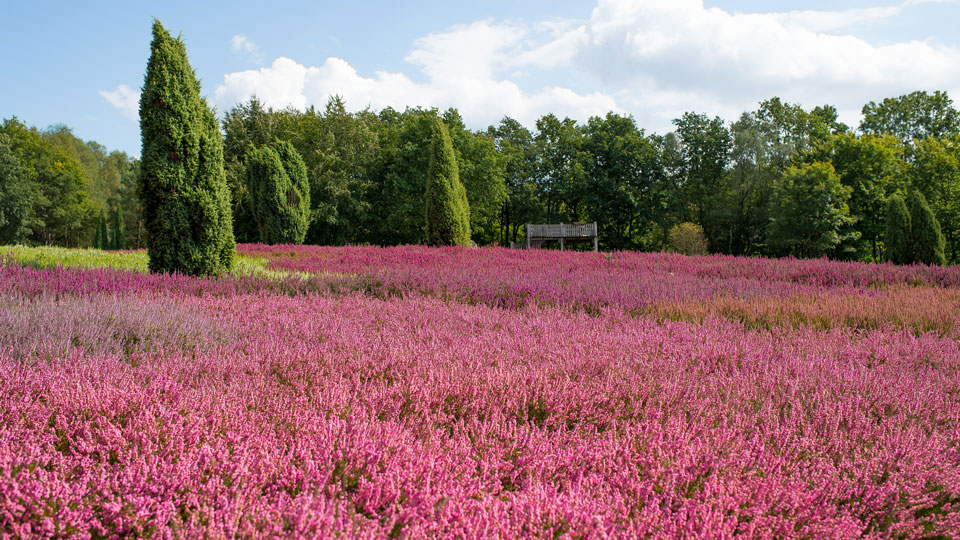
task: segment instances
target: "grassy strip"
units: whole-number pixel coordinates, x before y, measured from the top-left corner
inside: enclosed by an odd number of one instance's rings
[[[128,251],[107,251],[95,249],[81,249],[50,246],[29,247],[18,245],[0,246],[0,263],[14,262],[18,264],[38,268],[54,268],[59,266],[84,269],[109,268],[139,273],[148,273],[148,256],[146,250]],[[291,277],[309,278],[314,276],[308,273],[270,269],[266,268],[268,261],[265,257],[238,255],[235,266],[231,273],[235,276],[247,276],[278,280]]]

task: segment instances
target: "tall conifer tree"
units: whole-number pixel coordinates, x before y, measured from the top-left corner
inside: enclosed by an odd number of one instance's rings
[[[441,119],[437,118],[433,123],[431,136],[430,157],[426,179],[425,200],[426,235],[428,244],[440,246],[455,245],[470,245],[469,207],[464,186],[460,181],[457,161],[449,134]]]
[[[104,250],[109,248],[108,234],[105,216],[103,210],[101,210],[96,228],[92,247],[95,249],[99,249]]]
[[[910,235],[911,225],[911,218],[903,198],[896,194],[889,197],[887,202],[886,219],[885,248],[886,259],[896,264],[908,264],[912,262]]]
[[[200,84],[188,61],[184,44],[179,38],[174,39],[156,19],[153,24],[153,40],[140,102],[140,118],[142,145],[139,193],[142,206],[150,270],[156,272],[180,272],[193,275],[204,275],[218,273],[231,267],[235,256],[229,193],[225,179],[221,136],[213,114],[200,94]]]
[[[125,229],[121,210],[120,210],[119,206],[115,208],[112,223],[111,249],[118,250],[122,250],[126,248],[125,241]]]
[[[913,256],[913,261],[928,264],[945,265],[945,239],[939,223],[928,204],[924,196],[918,191],[914,190],[909,194],[907,202],[911,219],[911,249]]]

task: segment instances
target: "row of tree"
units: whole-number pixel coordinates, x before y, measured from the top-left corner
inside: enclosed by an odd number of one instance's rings
[[[960,117],[946,93],[915,93],[866,105],[858,133],[838,121],[836,109],[828,105],[808,110],[773,97],[732,123],[690,112],[675,121],[676,130],[665,135],[646,134],[631,117],[610,113],[582,124],[548,114],[538,120],[534,131],[509,118],[479,133],[467,130],[456,110],[419,109],[347,112],[341,99],[332,98],[324,111],[268,110],[256,98],[229,111],[223,123],[227,169],[236,217],[250,214],[244,179],[246,148],[275,138],[290,141],[305,158],[313,203],[307,242],[329,244],[363,243],[395,244],[428,242],[423,205],[434,120],[441,120],[449,133],[468,202],[471,239],[479,245],[522,241],[525,222],[598,222],[603,249],[659,250],[671,247],[670,230],[683,223],[699,225],[711,252],[734,254],[884,260],[888,198],[916,193],[927,201],[944,236],[946,259],[957,263],[960,218]],[[238,226],[239,241],[255,241],[257,231]]]
[[[0,123],[0,244],[51,244],[70,246],[89,246],[96,235],[101,212],[113,216],[119,211],[121,223],[133,224],[122,231],[122,246],[141,247],[143,234],[140,221],[140,206],[137,197],[137,184],[139,161],[120,151],[109,151],[97,142],[85,142],[74,136],[67,127],[60,125],[43,130],[27,127],[14,117]]]
[[[685,243],[728,254],[938,262],[913,249],[897,251],[896,229],[906,238],[930,237],[947,262],[958,263],[960,243],[960,115],[946,94],[918,92],[865,105],[863,121],[856,131],[838,122],[836,109],[827,105],[810,110],[772,98],[731,124],[697,113],[684,114],[667,135],[647,134],[630,117],[612,113],[582,123],[546,114],[530,129],[509,117],[481,132],[468,130],[456,110],[419,109],[348,112],[342,99],[334,96],[323,110],[270,110],[254,99],[225,113],[219,132],[201,98],[177,104],[174,94],[151,97],[141,109],[161,127],[174,113],[203,120],[195,141],[174,152],[165,141],[151,154],[145,144],[143,161],[169,168],[156,181],[186,196],[189,190],[174,185],[180,168],[210,167],[221,150],[234,236],[241,242],[336,244],[506,243],[523,241],[525,222],[598,222],[603,249],[661,250],[677,246],[678,238],[697,237]],[[123,245],[137,249],[147,244],[146,223],[157,221],[143,209],[144,179],[139,161],[76,138],[62,125],[40,132],[11,118],[0,127],[0,242],[100,245],[99,214],[121,216]],[[912,223],[931,224],[922,236],[890,224],[899,198],[907,208],[929,208],[930,217],[908,210]],[[174,47],[189,70],[179,39],[161,46]],[[186,231],[191,226],[185,217],[177,227]]]

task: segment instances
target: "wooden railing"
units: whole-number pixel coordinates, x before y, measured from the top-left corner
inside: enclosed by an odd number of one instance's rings
[[[596,223],[579,223],[575,224],[527,224],[527,236],[530,238],[591,238],[597,236],[597,227]]]

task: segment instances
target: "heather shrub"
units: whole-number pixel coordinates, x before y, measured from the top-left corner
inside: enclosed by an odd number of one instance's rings
[[[702,227],[694,223],[686,222],[674,226],[669,230],[668,236],[670,250],[686,255],[707,255],[707,241]]]
[[[155,300],[98,295],[86,297],[45,295],[35,298],[28,298],[7,291],[0,296],[0,325],[4,330],[0,335],[0,350],[6,350],[13,358],[21,360],[38,359],[66,359],[76,352],[91,355],[117,354],[131,360],[134,353],[153,353],[173,350],[185,352],[208,349],[215,344],[230,340],[230,331],[201,313],[172,298]]]

